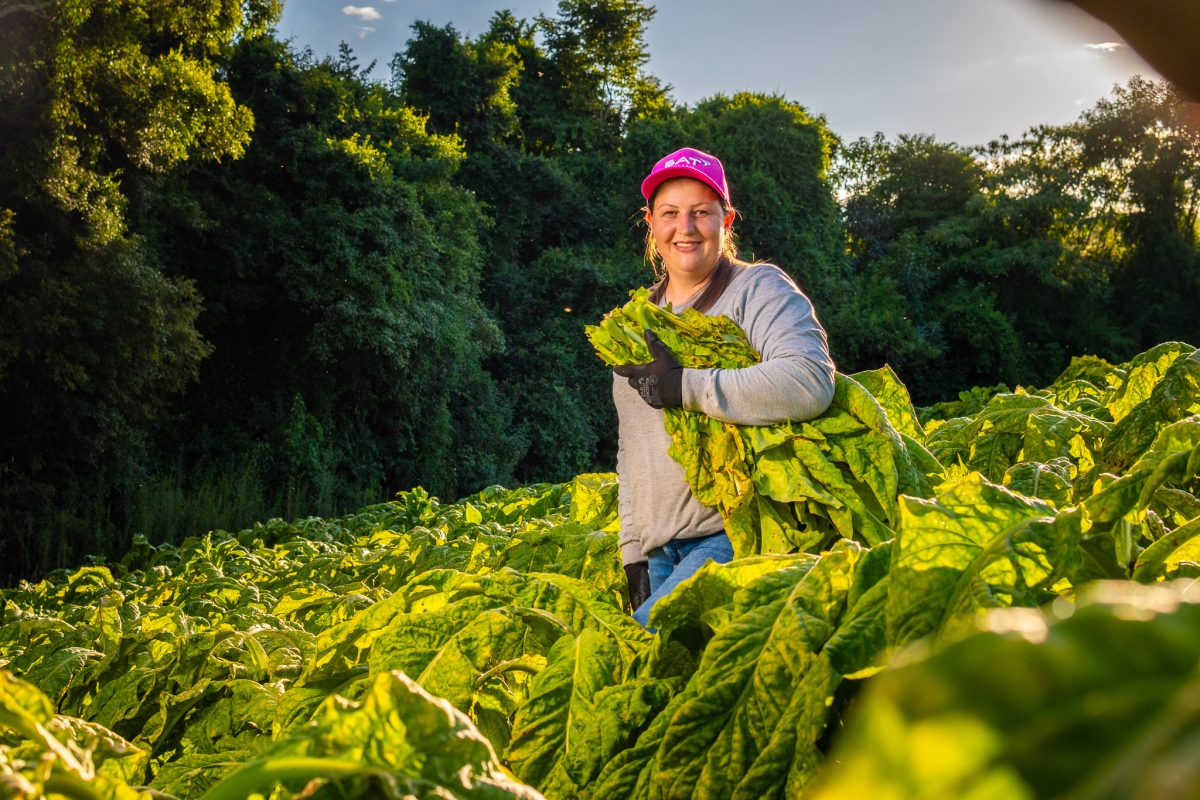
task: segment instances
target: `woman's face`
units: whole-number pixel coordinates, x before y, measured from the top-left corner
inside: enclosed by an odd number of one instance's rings
[[[690,178],[675,178],[662,183],[653,198],[653,206],[646,218],[668,275],[673,279],[697,283],[704,281],[718,263],[722,250],[725,229],[732,223],[733,212],[724,215],[719,196],[708,185]]]

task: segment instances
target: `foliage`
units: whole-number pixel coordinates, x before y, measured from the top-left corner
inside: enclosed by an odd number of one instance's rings
[[[1165,795],[1196,782],[1184,749],[1194,744],[1195,603],[1178,587],[1143,596],[1129,586],[1200,576],[1200,367],[1191,299],[1197,295],[1197,131],[1181,123],[1182,99],[1165,85],[1135,79],[1069,125],[1045,126],[973,150],[917,135],[840,144],[821,117],[783,97],[741,93],[678,106],[646,67],[650,7],[634,0],[570,0],[530,22],[501,11],[478,38],[422,23],[394,61],[391,85],[372,84],[348,47],[324,62],[265,35],[280,8],[272,0],[175,4],[28,1],[0,7],[0,536],[6,578],[72,565],[0,594],[0,788],[16,796],[531,797],[783,797],[811,790],[861,686],[869,688],[823,792],[861,794],[854,781],[884,763],[898,795],[976,790],[1017,797],[1087,790]],[[842,369],[832,410],[812,422],[752,430],[672,411],[668,422],[696,493],[726,512],[741,558],[706,568],[654,609],[650,636],[626,614],[612,476],[579,473],[613,461],[610,373],[591,358],[583,328],[651,277],[639,254],[636,188],[649,163],[685,143],[719,154],[729,169],[742,255],[780,263],[814,296]],[[757,358],[723,321],[655,309],[640,293],[592,336],[608,364],[645,361],[641,332],[650,326],[688,363],[737,367]],[[357,509],[187,538],[190,527]],[[416,484],[458,501],[444,504],[419,488],[362,509],[363,499]],[[1131,734],[1137,746],[1094,773],[1094,759]]]
[[[471,41],[449,27],[414,26],[414,35],[392,65],[400,96],[427,115],[434,130],[463,136],[466,159],[454,180],[475,195],[489,219],[478,235],[485,262],[478,294],[495,318],[507,344],[504,353],[488,360],[487,369],[504,391],[516,453],[510,473],[518,480],[564,480],[584,469],[611,461],[610,431],[614,421],[606,375],[595,370],[582,335],[584,321],[602,312],[616,295],[641,281],[638,260],[629,256],[622,235],[629,209],[622,202],[624,162],[613,159],[627,122],[655,103],[666,104],[661,90],[645,75],[644,27],[654,11],[637,2],[562,3],[555,18],[541,16],[529,24],[507,12],[496,13],[487,32]]]
[[[1044,391],[997,395],[974,416],[931,422],[927,441],[944,436],[943,466],[917,444],[925,435],[897,377],[887,369],[843,379],[847,400],[790,437],[824,453],[858,498],[895,511],[881,532],[853,516],[846,534],[829,541],[818,513],[796,522],[823,544],[707,565],[653,609],[650,635],[629,617],[618,550],[615,476],[588,473],[567,484],[488,489],[449,505],[418,489],[342,518],[269,523],[157,547],[141,539],[122,561],[63,572],[4,592],[0,635],[0,762],[6,783],[23,792],[134,798],[144,785],[164,796],[360,796],[742,798],[793,796],[811,790],[854,793],[862,771],[826,770],[826,755],[847,713],[846,764],[877,750],[921,777],[898,796],[978,781],[1014,797],[1072,790],[1093,779],[1088,753],[1109,751],[1141,719],[1140,743],[1098,779],[1114,787],[1187,785],[1171,736],[1195,726],[1183,697],[1196,670],[1194,604],[1178,587],[1140,596],[1129,587],[1197,575],[1195,543],[1200,526],[1200,410],[1171,401],[1196,358],[1195,349],[1171,342],[1122,365],[1077,362]],[[630,320],[654,327],[682,357],[724,363],[753,356],[728,319],[666,313],[641,294],[597,328],[614,362],[641,356]],[[882,456],[945,479],[923,498],[861,470]],[[803,453],[777,458],[755,489],[788,488],[814,502],[831,492],[797,476]],[[1116,472],[1091,475],[1122,423],[1142,432],[1122,438]],[[1097,706],[1086,699],[1150,677],[1158,689]],[[1027,742],[1031,729],[1075,755],[1049,763]],[[938,735],[949,737],[950,758],[910,758]],[[1064,621],[1047,623],[1036,608],[1061,616],[1090,591],[1101,592]],[[1039,498],[1037,474],[1062,477],[1067,486]],[[771,440],[771,429],[732,430],[751,444]],[[979,450],[993,454],[976,472],[966,469]],[[1067,711],[1040,698],[1079,697]],[[953,443],[964,430],[978,451]]]
[[[178,796],[242,797],[280,782],[295,794],[312,780],[398,797],[434,791],[432,781],[463,797],[533,797],[502,774],[492,749],[507,744],[507,719],[554,640],[571,631],[598,630],[636,641],[640,628],[619,610],[615,535],[583,524],[606,527],[616,504],[612,476],[584,476],[571,485],[489,490],[449,507],[419,490],[345,518],[288,525],[278,519],[242,532],[189,539],[178,547],[141,543],[121,562],[56,577],[5,593],[0,652],[5,671],[0,696],[35,716],[41,730],[0,715],[0,724],[26,742],[0,755],[12,780],[69,784],[75,778],[90,780],[93,763],[120,785],[144,785]],[[414,657],[440,666],[424,675],[461,688],[480,729],[500,738],[492,745],[464,715],[392,670],[399,658],[414,677],[423,674]],[[478,633],[505,625],[514,633],[508,652]],[[35,769],[40,752],[57,755]],[[437,634],[437,616],[451,625]]]
[[[1057,605],[1045,611],[1011,609],[989,613],[979,634],[884,674],[870,686],[833,755],[831,773],[812,796],[825,800],[871,796],[903,798],[968,797],[1022,798],[1064,796],[1082,791],[1093,797],[1188,797],[1200,778],[1191,754],[1200,721],[1189,698],[1197,691],[1196,663],[1200,656],[1200,640],[1195,633],[1200,616],[1193,583],[1179,581],[1151,588],[1114,582],[1095,585],[1074,605]]]
[[[915,396],[924,403],[943,398],[946,390],[1000,380],[1009,385],[1048,382],[1075,353],[1094,353],[1119,362],[1166,339],[1196,340],[1197,332],[1182,297],[1191,294],[1197,276],[1196,129],[1186,123],[1184,98],[1164,84],[1136,78],[1066,126],[1037,126],[1015,140],[1005,138],[975,149],[936,142],[929,136],[862,139],[842,147],[834,174],[843,202],[848,251],[855,267],[854,291],[847,296],[856,325],[836,328],[831,338],[843,363],[873,365],[885,358],[909,378]]]
[[[457,495],[508,475],[503,436],[483,447],[479,431],[505,429],[505,408],[481,362],[504,347],[501,335],[477,300],[481,257],[476,234],[483,222],[477,206],[448,180],[463,158],[458,140],[427,134],[423,121],[382,86],[366,85],[334,64],[297,62],[281,44],[263,40],[242,43],[233,55],[228,73],[232,87],[268,124],[241,161],[215,170],[196,168],[159,183],[136,209],[142,227],[156,232],[157,256],[167,271],[182,263],[208,301],[208,313],[198,324],[216,350],[202,369],[200,385],[183,397],[179,409],[198,435],[199,453],[184,443],[173,445],[193,462],[227,464],[253,456],[266,470],[267,484],[285,489],[286,499],[328,492],[335,507],[346,508],[357,489],[426,482],[436,492]],[[290,515],[309,510],[293,501],[276,506]],[[193,198],[190,204],[160,204],[162,196]],[[236,240],[223,235],[234,226],[243,231]],[[236,377],[257,374],[249,387]]]
[[[128,227],[127,206],[139,180],[193,160],[214,162],[244,153],[255,122],[249,108],[237,102],[219,72],[234,39],[256,37],[272,22],[280,7],[271,0],[221,0],[166,8],[157,3],[37,2],[6,4],[0,42],[0,243],[0,462],[4,477],[0,516],[7,568],[29,574],[75,546],[105,550],[105,542],[79,522],[80,507],[109,503],[105,490],[114,482],[135,479],[145,455],[147,427],[163,414],[168,399],[197,377],[198,365],[212,350],[195,329],[203,301],[186,275],[165,275],[147,255],[142,240]],[[58,513],[60,530],[49,537],[38,533]]]
[[[685,143],[719,154],[729,169],[742,257],[779,263],[813,296],[840,369],[882,400],[863,375],[888,362],[921,404],[953,397],[973,385],[1046,386],[1076,353],[1092,352],[1117,365],[1163,340],[1196,340],[1196,136],[1182,121],[1182,99],[1165,85],[1135,79],[1068,125],[1035,127],[1022,136],[971,149],[917,135],[842,144],[819,113],[785,97],[742,92],[682,106],[648,70],[650,6],[635,0],[569,0],[530,21],[499,11],[480,35],[419,23],[394,58],[388,84],[373,83],[347,44],[325,62],[271,38],[277,2],[219,0],[164,10],[153,4],[31,1],[0,8],[0,511],[6,582],[123,551],[137,532],[172,542],[215,523],[236,527],[269,515],[338,514],[415,484],[454,498],[491,483],[558,481],[613,464],[616,444],[608,374],[592,360],[583,327],[653,277],[641,258],[638,185],[649,163]],[[1061,505],[1077,477],[1054,457],[990,476]],[[1152,433],[1126,422],[1097,471],[1125,465]],[[1062,387],[1059,411],[1093,415],[1095,397],[1080,384]],[[1006,387],[927,413],[925,419],[952,419]],[[209,504],[215,516],[190,522],[184,510]]]
[[[602,151],[618,144],[628,121],[644,113],[670,107],[657,80],[643,72],[650,55],[643,36],[656,10],[638,0],[559,0],[556,17],[538,16],[534,25],[545,41],[544,56],[525,66],[530,85],[528,94],[523,92],[524,124],[534,135],[525,141],[558,148]]]
[[[403,51],[397,54],[391,65],[393,84],[400,89],[400,98],[406,105],[429,112],[429,126],[439,134],[457,134],[469,147],[499,140],[513,133],[516,123],[516,105],[511,96],[513,87],[520,79],[521,66],[515,45],[492,38],[474,42],[461,40],[453,25],[438,28],[424,22],[413,24],[413,34]]]

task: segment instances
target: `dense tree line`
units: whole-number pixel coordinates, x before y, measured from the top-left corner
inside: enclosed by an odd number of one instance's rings
[[[0,1],[0,499],[0,548],[10,579],[123,548],[135,532],[162,539],[280,514],[335,513],[417,484],[450,498],[496,483],[549,481],[613,465],[610,377],[590,351],[581,330],[653,277],[642,259],[638,184],[648,164],[683,143],[721,154],[730,174],[742,254],[786,267],[814,299],[843,371],[893,364],[920,402],[936,402],[977,384],[1045,382],[1082,352],[1120,360],[1164,339],[1200,340],[1189,302],[1200,293],[1196,226],[1200,133],[1178,122],[1184,101],[1166,85],[1136,79],[1071,123],[970,149],[919,135],[841,142],[820,117],[784,97],[737,93],[683,106],[648,72],[644,32],[654,9],[636,0],[561,0],[556,16],[524,20],[502,11],[478,37],[419,22],[380,83],[347,47],[327,60],[296,50],[271,32],[280,7],[272,0],[209,0],[181,4]]]
[[[1136,78],[1069,125],[1035,127],[1016,140],[1002,139],[971,150],[922,136],[901,136],[896,142],[864,138],[843,148],[839,168],[847,246],[861,306],[856,318],[872,322],[842,329],[837,342],[853,363],[890,361],[919,399],[929,403],[966,386],[1002,381],[1009,384],[1046,382],[1075,355],[1087,353],[1119,360],[1165,340],[1200,341],[1200,323],[1189,308],[1200,287],[1197,217],[1200,182],[1200,129],[1187,124],[1188,103],[1167,85]]]

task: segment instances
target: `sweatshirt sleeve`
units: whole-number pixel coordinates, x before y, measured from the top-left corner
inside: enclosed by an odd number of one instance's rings
[[[618,504],[618,514],[620,523],[619,548],[623,565],[647,561],[646,557],[643,553],[639,536],[633,522],[631,495],[627,477],[626,458],[623,438],[619,430],[617,446]],[[616,380],[623,380],[614,375],[614,389]]]
[[[769,425],[788,420],[806,420],[822,414],[832,402],[834,391],[834,365],[829,353],[826,334],[816,317],[812,304],[785,272],[771,265],[763,265],[746,283],[734,299],[730,315],[742,328],[762,359],[759,364],[739,369],[685,369],[683,377],[683,403],[685,408],[702,412],[721,421],[745,425]]]

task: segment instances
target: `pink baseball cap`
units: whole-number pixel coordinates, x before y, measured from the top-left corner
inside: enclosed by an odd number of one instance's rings
[[[709,186],[729,205],[729,192],[722,163],[716,157],[693,148],[683,148],[664,157],[657,162],[641,184],[641,191],[648,203],[655,190],[666,180],[678,177],[686,177],[698,180]]]

